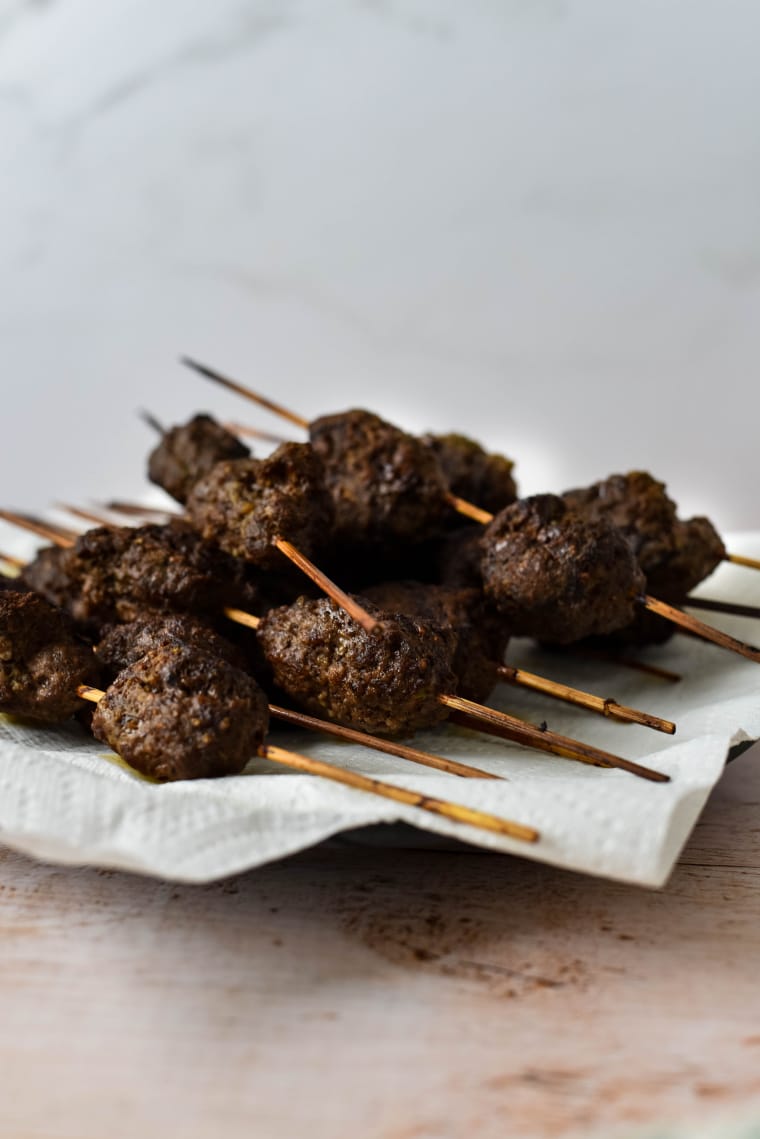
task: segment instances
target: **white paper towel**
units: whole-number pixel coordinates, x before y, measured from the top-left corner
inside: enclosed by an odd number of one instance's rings
[[[643,658],[683,675],[676,685],[620,667],[547,653],[523,641],[510,645],[509,662],[677,721],[676,737],[605,719],[516,688],[502,685],[492,704],[671,774],[670,784],[652,784],[620,771],[598,769],[451,727],[416,737],[417,745],[506,776],[505,782],[458,779],[366,750],[298,731],[276,732],[277,744],[538,827],[542,840],[532,846],[468,827],[324,780],[280,771],[264,761],[253,761],[242,776],[155,786],[124,767],[73,723],[65,728],[33,728],[0,718],[0,838],[7,844],[47,860],[124,868],[170,879],[205,882],[279,858],[338,833],[376,823],[401,822],[489,849],[513,853],[583,872],[650,886],[663,885],[734,745],[760,738],[759,666],[679,634],[666,645],[648,649]],[[701,589],[705,595],[760,605],[760,573],[725,563]],[[718,617],[713,623],[749,641],[760,641],[760,622]],[[730,549],[760,556],[760,534],[733,536]],[[28,556],[29,546],[20,542],[15,551]]]

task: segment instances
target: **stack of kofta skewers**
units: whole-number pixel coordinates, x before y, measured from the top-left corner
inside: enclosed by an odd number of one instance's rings
[[[760,561],[729,554],[708,518],[681,519],[663,484],[643,472],[614,476],[585,489],[518,499],[510,460],[484,452],[477,443],[458,435],[426,436],[418,440],[361,409],[319,418],[313,423],[204,365],[186,358],[184,362],[202,375],[308,430],[312,445],[324,462],[339,515],[342,504],[362,501],[366,513],[376,518],[375,503],[393,498],[379,474],[401,435],[407,448],[416,447],[415,477],[425,490],[416,496],[416,503],[431,502],[434,516],[450,508],[486,527],[483,533],[459,526],[444,545],[435,580],[479,586],[507,620],[513,634],[534,637],[547,645],[608,644],[644,644],[663,640],[677,627],[759,662],[760,652],[678,610],[679,604],[757,617],[751,608],[689,598],[689,593],[725,559],[760,570]],[[438,471],[431,473],[430,459],[420,456],[423,449],[436,455]]]
[[[93,701],[92,730],[134,767],[160,781],[238,773],[255,754],[477,826],[533,841],[535,830],[277,749],[264,741],[270,717],[337,734],[459,776],[482,777],[488,773],[392,741],[449,720],[559,755],[665,782],[664,774],[483,705],[500,679],[523,684],[617,718],[672,733],[672,722],[505,666],[504,653],[512,633],[560,646],[661,639],[666,626],[636,627],[671,608],[726,554],[709,524],[678,522],[661,485],[643,476],[603,489],[518,500],[510,462],[459,436],[415,438],[368,412],[356,411],[307,423],[310,444],[284,442],[265,460],[254,459],[241,439],[206,415],[165,432],[150,458],[149,473],[184,509],[164,522],[117,526],[78,508],[97,525],[82,535],[4,511],[3,516],[53,540],[0,594],[0,710],[49,721],[67,718]],[[681,614],[679,623],[759,662],[760,652]],[[663,607],[643,599],[662,580]],[[484,532],[460,521],[463,512],[488,525]]]

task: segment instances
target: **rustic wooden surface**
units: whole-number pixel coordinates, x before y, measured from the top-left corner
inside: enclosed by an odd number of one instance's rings
[[[0,1066],[0,1134],[16,1139],[78,1139],[231,1136],[388,1139],[602,1136],[662,1120],[703,1119],[760,1105],[760,749],[735,762],[715,794],[667,889],[659,894],[602,882],[522,861],[482,854],[381,850],[331,844],[271,867],[207,887],[178,886],[106,871],[45,866],[5,850],[1,855]]]

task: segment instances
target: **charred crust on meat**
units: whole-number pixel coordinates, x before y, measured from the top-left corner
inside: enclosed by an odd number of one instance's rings
[[[257,633],[277,684],[304,710],[370,733],[384,735],[406,735],[441,722],[448,713],[437,697],[454,691],[456,678],[452,665],[457,640],[453,632],[436,624],[400,615],[386,615],[364,597],[357,600],[381,621],[370,634],[326,597],[313,602],[302,597],[293,605],[271,611],[262,621]]]
[[[644,591],[645,579],[627,542],[621,534],[605,521],[589,521],[569,507],[556,495],[540,495],[518,501],[501,512],[485,530],[482,540],[482,569],[486,593],[502,613],[516,635],[529,635],[548,642],[569,643],[587,636],[611,632],[628,624],[635,616],[637,600]]]
[[[262,745],[268,726],[268,699],[253,679],[218,658],[210,657],[184,645],[168,645],[150,652],[125,669],[108,689],[95,710],[92,725],[94,736],[106,743],[135,769],[159,781],[220,777],[239,773]]]

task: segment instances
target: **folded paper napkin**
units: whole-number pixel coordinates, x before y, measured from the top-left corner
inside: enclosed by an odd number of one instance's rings
[[[143,780],[73,723],[65,728],[29,727],[0,716],[0,839],[7,845],[51,861],[121,868],[169,879],[204,882],[260,865],[310,846],[330,836],[374,824],[398,822],[494,851],[514,853],[581,872],[651,886],[664,884],[733,746],[760,738],[760,671],[754,663],[678,634],[666,646],[647,648],[641,658],[683,675],[677,685],[600,661],[545,652],[523,640],[512,643],[509,663],[677,721],[676,737],[612,721],[508,685],[498,688],[493,705],[672,775],[670,784],[649,783],[621,771],[601,769],[532,751],[491,737],[449,727],[415,737],[416,745],[506,776],[506,782],[462,779],[304,732],[275,730],[277,744],[539,828],[542,840],[532,846],[465,826],[321,779],[287,772],[255,759],[241,776],[158,786]],[[725,563],[700,590],[707,596],[760,605],[760,573]],[[748,641],[760,640],[760,622],[717,616],[713,623]],[[732,537],[731,551],[760,557],[760,533]],[[17,539],[14,551],[27,557],[31,548]]]

